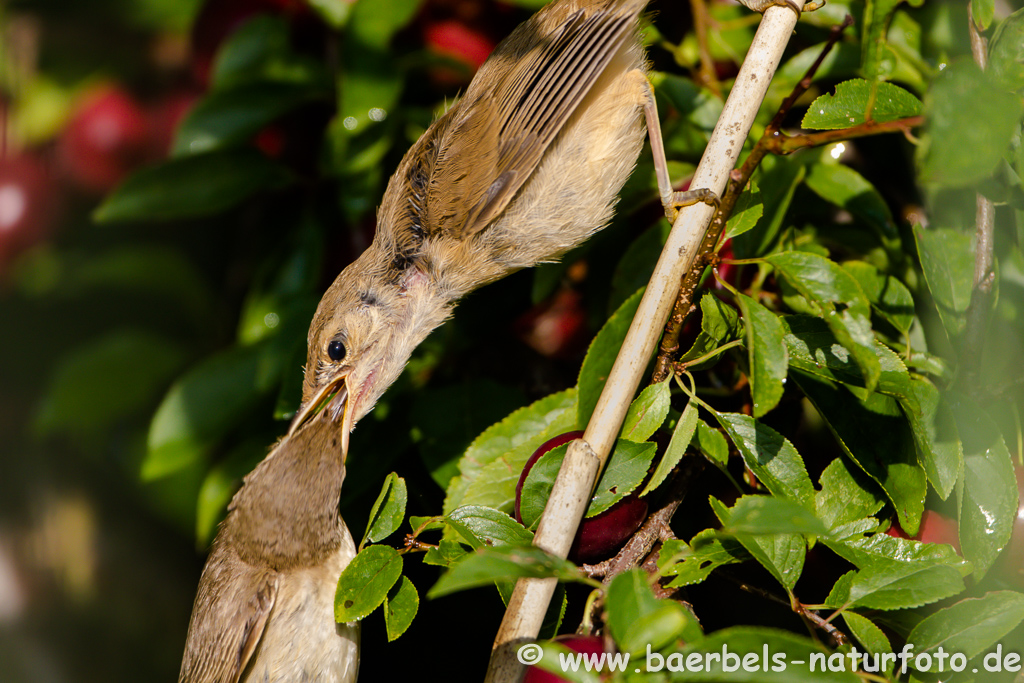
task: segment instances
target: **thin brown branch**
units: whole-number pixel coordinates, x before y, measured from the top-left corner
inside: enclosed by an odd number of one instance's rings
[[[697,75],[700,82],[712,92],[715,96],[720,98],[722,94],[721,84],[718,80],[708,41],[710,17],[708,11],[708,0],[690,0],[691,11],[694,24],[694,32],[697,40],[699,56],[699,67]]]
[[[760,587],[752,585],[726,574],[725,576],[742,590],[779,604],[785,605],[789,607],[809,624],[827,633],[835,642],[837,646],[841,646],[850,641],[848,636],[815,611],[807,608],[796,599],[786,600]]]

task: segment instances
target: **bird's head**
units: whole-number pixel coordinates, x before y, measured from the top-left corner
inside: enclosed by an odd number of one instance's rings
[[[371,410],[384,391],[398,378],[413,350],[432,329],[447,316],[448,306],[437,299],[426,276],[415,265],[402,270],[382,268],[379,258],[368,252],[343,271],[321,300],[309,331],[302,403],[289,431],[294,432],[312,415],[322,408],[332,420],[339,423],[346,452],[349,432],[360,419]]]

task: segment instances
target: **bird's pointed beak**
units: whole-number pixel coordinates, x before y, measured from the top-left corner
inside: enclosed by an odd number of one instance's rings
[[[334,378],[324,384],[320,389],[299,411],[293,419],[288,432],[288,437],[290,437],[315,416],[320,415],[324,418],[334,423],[338,423],[341,433],[343,459],[347,457],[350,433],[352,429],[352,402],[348,384],[348,378],[351,372],[351,368],[345,367],[340,370]]]

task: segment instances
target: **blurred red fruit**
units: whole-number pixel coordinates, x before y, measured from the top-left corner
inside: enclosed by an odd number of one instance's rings
[[[460,70],[439,65],[431,70],[430,75],[437,84],[447,86],[467,83],[475,72],[483,63],[494,49],[496,43],[483,33],[460,22],[451,20],[429,23],[424,30],[423,38],[427,49],[435,54],[454,59],[466,68]]]
[[[589,338],[586,316],[582,306],[582,297],[578,292],[568,289],[563,289],[546,301],[537,305],[519,317],[514,324],[515,333],[525,343],[543,356],[554,358],[568,358],[583,350]]]
[[[951,545],[959,555],[960,551],[957,522],[940,513],[926,509],[922,515],[918,535],[909,537],[896,521],[886,532],[888,535],[899,538],[907,538],[928,543],[941,543]]]
[[[1024,589],[1024,468],[1015,464],[1014,469],[1018,489],[1019,503],[1018,511],[1014,521],[1010,541],[999,557],[994,568],[995,575],[1007,582],[1013,587],[1019,589]]]
[[[599,656],[605,652],[603,639],[599,636],[573,635],[558,636],[554,640],[571,650],[582,654]],[[531,665],[527,667],[522,683],[563,683],[566,679]]]
[[[27,154],[14,157],[0,159],[0,266],[17,253],[39,242],[47,237],[53,224],[56,202],[50,176],[40,160]]]
[[[81,102],[59,139],[60,161],[69,178],[80,187],[98,193],[108,192],[130,172],[148,159],[150,146],[149,119],[135,99],[117,85],[109,85],[93,91]]]
[[[179,125],[199,99],[199,93],[189,90],[178,90],[165,95],[150,108],[151,133],[151,148],[154,158],[164,158],[170,154],[175,134]]]

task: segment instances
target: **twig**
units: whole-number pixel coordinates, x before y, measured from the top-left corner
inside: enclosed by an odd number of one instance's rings
[[[978,191],[976,195],[976,242],[972,297],[966,313],[964,334],[960,359],[963,380],[969,393],[975,393],[979,388],[979,380],[989,314],[992,304],[995,276],[993,268],[994,233],[994,204]],[[975,61],[982,70],[987,69],[987,40],[975,22],[968,2],[968,21],[972,53]]]
[[[721,85],[718,80],[710,50],[707,37],[709,33],[708,26],[710,22],[707,0],[690,0],[691,12],[694,24],[694,31],[697,41],[699,57],[699,64],[698,75],[700,82],[712,92],[719,99],[722,95]]]
[[[809,88],[817,71],[846,28],[852,24],[852,18],[848,15],[841,24],[832,28],[829,39],[817,58],[781,105],[752,152],[747,158],[738,173],[734,171],[714,218],[701,243],[693,266],[686,272],[671,314],[665,328],[650,384],[657,384],[668,376],[679,348],[679,338],[686,317],[695,310],[694,294],[703,274],[704,267],[712,261],[716,246],[739,197],[748,180],[765,155],[769,153],[783,154],[793,150],[784,151],[777,146],[778,138],[797,139],[782,135],[781,127],[785,117],[796,102]],[[826,137],[849,131],[825,131]],[[803,139],[813,136],[797,136]]]
[[[786,600],[781,598],[762,588],[748,584],[732,576],[725,574],[727,578],[738,586],[741,590],[789,607],[797,614],[818,628],[826,632],[835,642],[838,647],[848,643],[849,637],[816,612],[806,607],[796,599]]]
[[[534,544],[560,557],[565,557],[587,506],[594,483],[612,449],[630,403],[676,297],[682,275],[693,266],[714,210],[703,202],[681,209],[582,439],[571,443],[535,535]],[[773,6],[767,9],[691,184],[694,188],[707,188],[721,197],[751,126],[799,17],[789,7]],[[551,579],[519,579],[496,638],[485,682],[492,683],[513,683],[521,678],[523,667],[515,655],[521,644],[536,639],[547,608],[558,581]],[[803,0],[793,0],[798,8]]]

